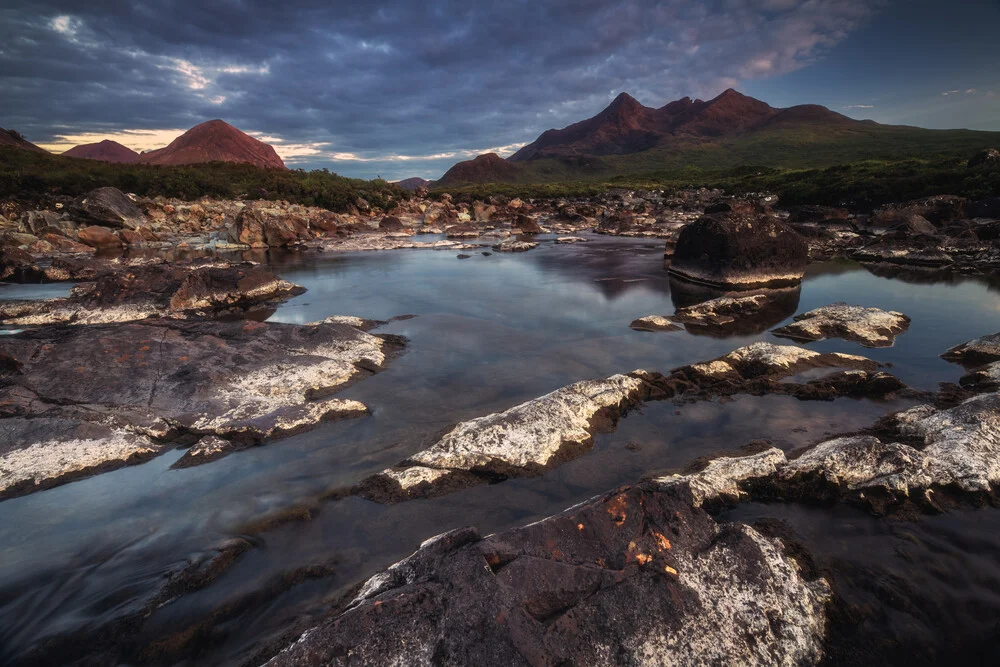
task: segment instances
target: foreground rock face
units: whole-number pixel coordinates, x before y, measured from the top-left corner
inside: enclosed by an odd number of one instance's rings
[[[581,381],[502,412],[460,423],[431,447],[410,457],[399,466],[388,469],[363,482],[356,491],[361,495],[383,502],[438,495],[466,486],[512,476],[537,475],[552,466],[580,455],[591,446],[594,433],[612,428],[623,413],[653,393],[655,377],[643,371],[636,371],[628,375],[616,375],[603,380]]]
[[[26,493],[66,481],[88,471],[120,466],[159,452],[170,443],[189,444],[199,436],[214,435],[226,442],[209,441],[189,454],[188,463],[209,461],[220,453],[311,428],[324,420],[362,415],[368,410],[359,402],[328,397],[354,379],[380,369],[400,343],[366,333],[345,323],[325,322],[307,326],[243,321],[197,322],[157,319],[114,326],[47,327],[0,338],[0,429],[14,445],[0,453],[0,497]]]
[[[775,330],[774,335],[805,341],[815,341],[830,338],[841,338],[872,348],[889,347],[893,345],[896,337],[907,330],[911,318],[898,312],[841,303],[837,303],[797,315],[793,323]]]
[[[125,268],[103,275],[93,282],[77,285],[69,298],[34,301],[0,303],[0,324],[37,325],[60,323],[83,324],[122,322],[154,317],[187,317],[241,313],[281,301],[304,291],[301,287],[279,278],[267,268],[249,263],[234,265],[223,262],[202,261],[190,264],[158,264]]]
[[[653,482],[610,494],[541,522],[481,539],[473,528],[454,531],[425,542],[415,554],[368,580],[356,597],[320,626],[308,632],[268,664],[276,666],[326,665],[349,659],[352,664],[608,665],[725,664],[816,664],[821,658],[830,588],[824,579],[808,579],[780,542],[742,524],[718,524],[694,503],[690,489],[682,483],[663,489]]]
[[[703,217],[683,229],[678,238],[669,269],[672,274],[691,281],[731,289],[743,289],[764,286],[796,285],[801,279],[809,259],[807,245],[799,235],[772,216],[761,214],[732,213]]]

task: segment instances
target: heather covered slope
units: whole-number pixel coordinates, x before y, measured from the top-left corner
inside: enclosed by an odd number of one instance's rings
[[[558,130],[549,130],[506,160],[506,165],[493,164],[488,171],[475,166],[484,156],[455,165],[439,183],[452,186],[463,183],[545,183],[600,179],[687,168],[714,170],[750,166],[798,169],[821,168],[866,160],[900,160],[916,158],[967,156],[984,147],[1000,143],[1000,133],[965,130],[932,130],[855,120],[815,104],[779,109],[730,89],[708,102],[683,98],[658,109],[644,106],[623,92],[599,115]]]
[[[7,147],[18,148],[35,152],[46,152],[45,150],[35,145],[28,141],[19,133],[13,130],[7,130],[0,127],[0,146]]]

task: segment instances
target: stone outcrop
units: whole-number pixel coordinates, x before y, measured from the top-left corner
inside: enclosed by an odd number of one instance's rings
[[[32,492],[93,472],[142,460],[176,444],[192,444],[191,436],[215,436],[220,440],[202,441],[184,459],[184,465],[209,461],[229,451],[308,429],[325,420],[358,416],[368,411],[362,403],[330,396],[350,382],[380,369],[401,344],[397,339],[378,337],[338,321],[301,325],[240,321],[189,321],[155,319],[131,324],[39,328],[0,338],[0,358],[6,360],[0,370],[0,431],[9,445],[0,450],[0,497]]]
[[[0,305],[0,324],[37,325],[61,323],[84,324],[122,322],[154,317],[184,318],[239,313],[273,304],[303,292],[303,288],[281,279],[265,267],[248,263],[235,265],[223,262],[204,260],[190,264],[156,264],[123,268],[99,276],[94,282],[82,283],[74,288],[70,297],[50,300],[9,302]]]
[[[611,429],[623,413],[655,392],[655,378],[641,370],[627,375],[617,375],[604,379],[578,382],[499,413],[460,423],[429,448],[410,457],[397,466],[386,470],[361,483],[356,493],[383,502],[437,495],[466,486],[507,477],[536,475],[553,466],[578,456],[589,449],[595,432]]]
[[[459,529],[424,542],[416,553],[368,580],[354,598],[340,606],[327,622],[310,630],[268,663],[274,667],[331,664],[347,654],[356,665],[427,664],[531,665],[536,664],[817,664],[822,657],[831,589],[825,580],[808,576],[779,539],[765,536],[751,527],[736,523],[719,524],[692,502],[692,492],[681,484],[662,490],[653,482],[611,493],[543,521],[483,538],[472,528]]]
[[[893,345],[896,337],[907,330],[911,318],[898,312],[841,303],[836,303],[795,316],[795,322],[773,331],[774,335],[802,341],[815,341],[830,338],[840,338],[872,348],[889,347]]]
[[[686,280],[731,289],[744,289],[767,286],[773,287],[797,284],[801,279],[808,261],[808,248],[800,236],[775,218],[765,214],[734,213],[703,217],[682,229],[678,238],[669,267],[670,273]]]
[[[945,352],[942,357],[947,360],[967,364],[981,363],[1000,360],[1000,333],[995,333],[966,342],[954,347]]]

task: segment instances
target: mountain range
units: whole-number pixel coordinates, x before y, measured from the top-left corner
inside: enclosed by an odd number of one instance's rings
[[[184,165],[218,161],[250,164],[264,168],[286,169],[285,165],[272,146],[252,137],[222,120],[216,119],[199,124],[181,135],[164,148],[138,153],[115,141],[105,140],[95,143],[79,145],[61,154],[69,157],[89,159],[115,163],[137,163],[155,165]],[[0,145],[47,153],[45,150],[27,141],[18,133],[0,128]]]
[[[818,105],[802,105],[779,109],[731,89],[708,101],[683,98],[658,108],[646,107],[624,92],[599,114],[561,129],[550,129],[506,159],[492,153],[456,164],[436,183],[442,185],[495,182],[521,183],[578,180],[692,167],[715,169],[749,165],[766,167],[816,168],[868,159],[898,159],[950,152],[964,155],[1000,141],[1000,133],[963,130],[928,130],[914,127],[883,125],[869,120],[856,120]]]

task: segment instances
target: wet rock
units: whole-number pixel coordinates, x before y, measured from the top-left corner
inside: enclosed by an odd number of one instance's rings
[[[809,579],[780,541],[739,523],[717,524],[706,512],[695,507],[683,485],[664,490],[648,483],[611,493],[543,521],[480,539],[475,529],[461,529],[426,541],[415,554],[370,579],[353,600],[342,605],[326,622],[304,634],[269,663],[276,667],[332,664],[348,656],[354,664],[476,664],[480,665],[597,664],[817,664],[822,657],[831,589],[824,579]]]
[[[759,484],[775,479],[777,471],[786,465],[787,461],[784,451],[771,447],[755,454],[744,456],[722,456],[710,460],[699,471],[688,474],[677,474],[655,478],[651,481],[665,489],[678,486],[684,486],[689,488],[695,507],[708,507],[720,505],[733,505],[751,498],[751,494],[746,490],[750,486]]]
[[[983,363],[1000,360],[1000,332],[971,340],[950,349],[940,356],[944,359],[965,364]]]
[[[863,435],[838,438],[820,444],[793,460],[779,472],[781,482],[807,494],[820,495],[824,486],[851,495],[883,511],[888,504],[910,501],[933,509],[937,506],[936,495],[954,493],[983,497],[992,495],[1000,481],[1000,394],[989,393],[973,397],[950,409],[940,411],[929,405],[919,406],[894,415],[880,430],[879,436]]]
[[[101,226],[90,226],[79,229],[78,238],[81,243],[96,249],[121,249],[122,243],[118,236],[109,228]]]
[[[177,469],[189,467],[206,463],[225,457],[234,449],[233,444],[229,441],[213,435],[203,437],[190,447],[184,455],[170,467]]]
[[[669,269],[672,274],[687,280],[732,289],[744,289],[762,286],[777,286],[797,284],[801,279],[808,261],[808,248],[801,237],[774,217],[766,215],[749,215],[732,213],[710,217],[703,217],[681,230]]]
[[[398,217],[392,216],[386,216],[379,222],[379,230],[389,232],[398,232],[405,231],[405,227]]]
[[[26,435],[10,442],[40,443],[27,459],[21,447],[0,458],[0,486],[14,494],[65,481],[83,471],[130,463],[133,449],[143,456],[159,453],[165,444],[185,435],[216,436],[226,442],[199,441],[182,466],[212,460],[230,451],[312,428],[322,421],[359,416],[368,411],[362,403],[330,396],[354,380],[381,369],[400,344],[396,339],[374,336],[343,323],[296,325],[247,321],[197,322],[158,319],[129,324],[42,328],[0,338],[0,353],[15,362],[15,370],[0,377],[0,432],[29,433],[34,426],[45,427],[45,438]],[[38,483],[26,487],[21,483],[30,477]]]
[[[28,211],[22,214],[22,223],[26,229],[32,233],[40,236],[51,230],[56,230],[61,233],[72,232],[75,227],[72,221],[60,214],[49,211]]]
[[[145,223],[146,219],[143,213],[129,197],[118,189],[111,187],[103,187],[94,190],[77,199],[71,207],[71,211],[85,220],[103,226],[117,228],[135,229]]]
[[[265,267],[251,264],[230,265],[226,263],[202,262],[193,264],[167,264],[132,267],[99,275],[95,281],[76,286],[68,298],[0,303],[0,324],[37,325],[59,323],[86,324],[130,321],[155,316],[186,318],[208,315],[237,314],[272,304],[303,292],[302,288],[279,278]]]
[[[656,315],[651,315],[633,320],[630,324],[632,330],[653,332],[662,331],[666,332],[680,330],[680,327],[673,322],[667,317]]]
[[[57,253],[76,254],[93,254],[97,249],[56,234],[46,234],[44,240],[51,244],[53,251]]]
[[[447,227],[444,231],[445,235],[449,238],[474,238],[480,235],[479,229],[470,223],[464,223],[455,225]]]
[[[612,428],[622,414],[654,392],[654,377],[641,370],[628,375],[616,375],[605,379],[578,382],[504,411],[458,424],[435,444],[403,461],[400,465],[386,470],[361,483],[355,493],[380,502],[387,502],[438,495],[469,485],[507,477],[536,475],[548,468],[578,456],[591,448],[593,433]]]
[[[32,255],[25,251],[15,247],[0,245],[0,280],[18,282],[40,282],[44,277],[44,271],[37,266]]]
[[[146,436],[101,424],[54,417],[20,418],[0,419],[0,499],[27,494],[100,472],[144,461],[162,452],[164,447]]]
[[[930,246],[905,240],[880,239],[875,242],[853,252],[850,257],[856,261],[864,263],[882,263],[906,265],[921,267],[940,267],[949,265],[954,263],[954,258],[935,244]]]
[[[555,244],[572,244],[586,242],[590,240],[584,237],[572,236],[565,237],[560,237],[555,240]]]
[[[768,295],[761,294],[754,294],[745,296],[726,296],[713,299],[694,305],[677,309],[672,317],[674,321],[686,324],[718,326],[734,322],[738,319],[759,314],[769,303]]]
[[[527,215],[520,213],[516,215],[513,226],[520,230],[521,233],[526,234],[540,234],[544,231],[533,218]]]
[[[535,242],[529,242],[510,239],[492,247],[499,252],[524,252],[533,249],[539,245]]]
[[[972,371],[961,378],[959,382],[960,386],[966,389],[977,392],[990,391],[997,391],[1000,387],[1000,362],[993,362]]]
[[[795,316],[795,322],[773,331],[774,335],[803,341],[815,341],[830,338],[839,338],[858,343],[865,347],[876,348],[893,346],[896,337],[907,330],[911,318],[898,312],[841,303],[836,303]]]

